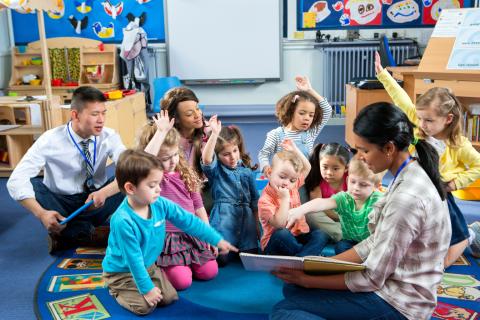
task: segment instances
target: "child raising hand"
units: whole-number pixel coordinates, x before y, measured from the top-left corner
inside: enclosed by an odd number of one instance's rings
[[[281,143],[286,139],[291,139],[307,158],[312,151],[315,140],[331,116],[332,109],[328,102],[313,89],[308,78],[303,76],[297,76],[295,79],[297,90],[290,93],[281,98],[277,103],[276,108],[276,115],[281,126],[267,133],[267,137],[264,145],[259,154],[260,167],[263,173],[267,173],[272,157],[278,152],[282,150]]]

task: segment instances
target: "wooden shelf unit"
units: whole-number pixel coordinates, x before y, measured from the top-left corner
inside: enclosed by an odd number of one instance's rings
[[[12,125],[16,124],[21,126],[5,130],[0,130],[0,177],[8,177],[18,163],[34,142],[35,137],[41,134],[45,131],[61,124],[61,120],[60,98],[54,96],[51,101],[45,100],[20,101],[15,100],[19,97],[0,97],[0,118],[8,116]],[[40,107],[41,125],[32,125],[31,120],[30,104],[38,104]],[[8,157],[7,163],[3,162],[6,150]]]
[[[353,124],[356,117],[359,112],[364,108],[370,104],[383,101],[393,103],[391,99],[386,90],[382,89],[378,89],[370,90],[360,89],[350,84],[346,84],[346,106],[345,129],[345,140],[350,147],[354,147],[353,142]]]
[[[63,38],[53,38],[47,39],[47,44],[48,48],[80,48],[80,75],[78,79],[70,79],[71,81],[78,82],[78,85],[88,85],[96,87],[104,91],[118,89],[119,87],[118,62],[117,49],[114,44],[103,44],[103,51],[100,50],[101,41],[83,38],[69,37]],[[28,85],[20,84],[22,77],[27,74],[33,74],[37,75],[43,80],[43,65],[25,65],[25,61],[29,61],[34,57],[41,57],[40,42],[36,41],[28,44],[24,53],[20,53],[17,48],[13,48],[12,55],[12,73],[8,89],[18,93],[18,95],[45,95],[45,85],[43,82],[39,85]],[[85,75],[85,68],[94,65],[104,65],[105,73],[101,83],[90,83]],[[67,103],[71,98],[71,94],[78,86],[53,86],[52,87],[53,94],[61,97],[61,103]]]

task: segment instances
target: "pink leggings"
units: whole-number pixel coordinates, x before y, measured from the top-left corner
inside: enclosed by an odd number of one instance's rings
[[[164,268],[163,269],[168,279],[176,290],[182,290],[186,289],[191,286],[192,282],[192,272],[195,279],[202,280],[210,280],[214,278],[218,273],[218,265],[216,260],[211,260],[202,265],[192,264],[189,266],[172,266]]]

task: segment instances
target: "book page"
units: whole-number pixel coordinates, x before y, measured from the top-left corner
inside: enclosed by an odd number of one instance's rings
[[[270,272],[276,270],[280,268],[286,268],[303,270],[303,258],[299,257],[280,256],[270,255],[261,255],[244,253],[240,253],[240,257],[242,262],[245,269],[249,271],[263,271]]]
[[[340,260],[335,259],[327,257],[319,256],[307,256],[303,258],[305,259],[303,260],[317,261],[321,262],[337,264],[344,265],[354,265],[352,266],[362,265],[356,263]]]

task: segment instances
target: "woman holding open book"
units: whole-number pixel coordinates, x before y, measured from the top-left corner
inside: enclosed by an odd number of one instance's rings
[[[412,124],[401,110],[388,103],[375,103],[360,111],[354,123],[355,148],[359,159],[366,162],[375,174],[387,169],[395,176],[384,198],[379,201],[370,215],[369,228],[371,235],[351,249],[334,257],[339,260],[362,263],[366,266],[366,270],[334,275],[315,276],[296,270],[280,270],[273,273],[290,285],[284,287],[285,300],[277,303],[270,319],[429,319],[436,305],[436,289],[442,278],[444,257],[448,249],[451,231],[445,195],[438,170],[438,156],[435,150],[423,140],[414,139]],[[412,143],[417,151],[414,157],[409,154],[408,148]]]

